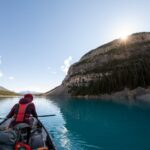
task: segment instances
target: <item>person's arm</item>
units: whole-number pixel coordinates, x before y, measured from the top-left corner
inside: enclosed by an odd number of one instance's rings
[[[9,114],[5,117],[10,118],[15,114],[15,110],[17,106],[17,104],[15,104],[9,113]]]
[[[33,117],[37,118],[38,117],[37,114],[35,107],[34,103],[33,105],[32,103],[32,109],[31,113],[33,116]]]

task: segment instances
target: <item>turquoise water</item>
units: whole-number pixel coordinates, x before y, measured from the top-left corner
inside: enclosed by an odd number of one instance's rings
[[[150,104],[128,104],[124,103],[122,104],[97,100],[89,100],[69,99],[71,100],[63,99],[55,99],[37,98],[34,100],[36,107],[37,111],[39,115],[48,114],[56,114],[56,116],[54,117],[41,118],[41,120],[53,138],[58,150],[150,150]],[[4,116],[8,113],[10,109],[18,100],[18,98],[10,98],[6,99],[0,99],[0,115]]]

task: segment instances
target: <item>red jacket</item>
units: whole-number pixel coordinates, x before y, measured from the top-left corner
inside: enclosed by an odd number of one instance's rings
[[[19,103],[14,105],[13,107],[7,116],[7,118],[10,118],[14,116],[17,116],[19,109],[19,105],[20,104],[29,104],[26,109],[25,114],[34,115],[32,116],[37,118],[37,114],[36,111],[35,106],[32,102],[31,104],[32,100],[29,101],[29,100],[23,98],[21,99],[20,99]]]

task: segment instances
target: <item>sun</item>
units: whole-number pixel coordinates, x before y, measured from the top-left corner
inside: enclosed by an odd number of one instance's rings
[[[127,41],[130,34],[131,35],[132,34],[134,30],[133,29],[131,26],[126,26],[121,28],[120,27],[120,31],[118,31],[118,37],[123,41]]]
[[[128,30],[122,30],[124,31],[120,32],[120,39],[124,41],[128,41],[127,40],[130,34],[131,36],[132,32]]]
[[[126,41],[127,40],[129,35],[131,34],[128,33],[124,33],[120,36],[121,40]]]

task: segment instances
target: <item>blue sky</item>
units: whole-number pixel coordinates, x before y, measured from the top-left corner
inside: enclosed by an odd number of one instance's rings
[[[60,84],[64,78],[69,65],[79,60],[83,54],[103,44],[121,36],[125,31],[130,33],[137,32],[150,31],[150,15],[149,11],[150,1],[146,0],[1,0],[0,3],[0,85],[15,91],[30,90],[39,91],[43,92],[51,89]]]

